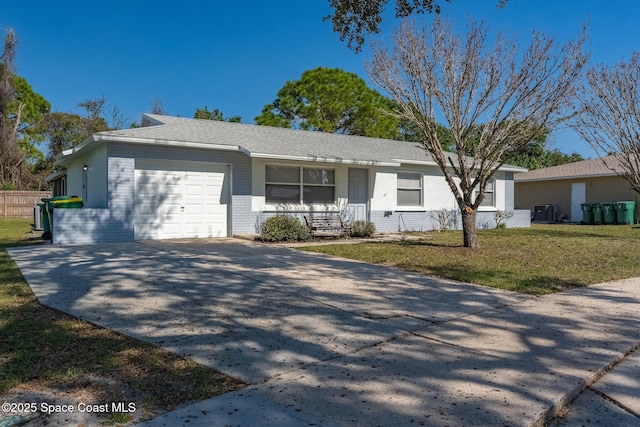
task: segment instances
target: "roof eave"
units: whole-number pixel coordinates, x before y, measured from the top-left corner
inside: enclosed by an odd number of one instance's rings
[[[619,176],[617,173],[613,172],[611,173],[589,174],[566,176],[543,177],[533,178],[520,178],[516,175],[515,181],[516,183],[523,182],[553,181],[556,180],[580,179],[584,179],[602,177],[612,177]]]
[[[503,165],[497,170],[502,171],[509,172],[524,173],[525,173],[529,171],[529,169],[517,166],[509,165]]]
[[[241,147],[237,145],[214,144],[210,143],[184,141],[134,137],[106,135],[97,134],[93,136],[97,141],[104,142],[122,142],[138,144],[173,146],[178,147],[199,148],[220,150],[229,151],[242,151]]]
[[[317,156],[309,155],[305,156],[285,155],[266,153],[250,153],[245,149],[241,150],[253,158],[260,158],[277,160],[300,161],[328,163],[338,163],[369,166],[400,166],[400,163],[374,160],[360,159],[348,159],[326,156]]]
[[[66,169],[62,169],[55,171],[46,177],[45,178],[45,182],[50,182],[56,179],[67,175],[67,173]]]
[[[54,166],[66,166],[79,156],[77,153],[81,151],[85,151],[89,148],[89,151],[95,147],[97,141],[95,135],[91,135],[80,144],[68,150],[64,150],[61,154],[57,155],[54,161]]]

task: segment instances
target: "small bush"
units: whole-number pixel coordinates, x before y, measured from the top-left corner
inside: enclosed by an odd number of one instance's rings
[[[272,217],[263,222],[261,228],[261,239],[264,241],[274,242],[297,241],[307,240],[309,237],[309,229],[295,217],[288,215],[280,215],[278,216]]]
[[[362,219],[351,224],[350,237],[371,237],[375,232],[375,225],[371,222],[363,221]]]
[[[496,223],[496,228],[505,229],[507,228],[505,221],[507,221],[513,217],[514,215],[514,211],[505,211],[497,210],[494,215],[495,225]]]

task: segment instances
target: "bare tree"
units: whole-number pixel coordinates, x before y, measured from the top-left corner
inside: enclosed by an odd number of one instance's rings
[[[24,104],[16,99],[16,90],[14,84],[14,58],[17,44],[17,40],[14,31],[10,29],[6,34],[4,49],[0,61],[0,182],[0,186],[5,189],[17,189],[28,185],[31,175],[26,162],[28,155],[22,153],[18,145],[17,139]]]
[[[634,191],[640,193],[640,54],[636,50],[628,63],[623,61],[612,66],[601,65],[588,68],[586,75],[586,84],[579,93],[581,108],[581,114],[575,116],[569,125],[602,157],[616,152],[617,162],[602,162],[629,182]],[[619,163],[622,173],[612,165]]]
[[[529,46],[521,52],[516,40],[499,33],[490,43],[487,28],[483,23],[469,22],[465,38],[456,35],[452,23],[437,17],[430,28],[417,25],[415,21],[405,21],[394,34],[392,50],[380,44],[373,44],[373,58],[367,65],[370,76],[375,83],[387,91],[398,106],[397,115],[417,126],[420,143],[441,169],[461,211],[465,247],[477,247],[476,212],[483,199],[487,184],[504,161],[505,153],[526,145],[545,129],[551,129],[569,115],[576,84],[589,55],[584,50],[587,30],[584,26],[576,40],[559,47],[553,38],[534,31]],[[450,130],[456,155],[443,151],[437,130],[439,121],[443,121]]]
[[[157,98],[154,98],[151,110],[151,114],[163,115],[167,113],[165,113],[162,101]]]

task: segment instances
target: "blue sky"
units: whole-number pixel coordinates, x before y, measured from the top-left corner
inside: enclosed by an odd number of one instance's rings
[[[106,97],[108,104],[118,106],[129,121],[139,121],[142,113],[150,111],[154,98],[161,101],[167,114],[191,117],[198,107],[220,108],[226,116],[241,115],[244,123],[251,123],[287,80],[299,79],[302,72],[319,66],[340,68],[357,74],[369,82],[364,65],[369,53],[368,47],[360,54],[352,53],[332,30],[331,23],[321,21],[331,11],[326,0],[280,0],[233,2],[225,1],[145,2],[114,0],[107,2],[32,0],[6,2],[0,10],[0,30],[15,29],[19,42],[16,64],[18,74],[26,78],[35,90],[50,102],[54,111],[82,112],[75,104],[90,98]],[[576,37],[582,22],[589,21],[591,32],[592,62],[609,64],[629,58],[633,50],[640,50],[640,2],[636,0],[509,0],[505,8],[496,9],[497,0],[454,0],[443,4],[444,15],[463,24],[468,16],[486,20],[492,30],[502,29],[525,37],[534,28],[556,36],[560,42]],[[550,137],[551,147],[567,152],[577,151],[586,157],[594,157],[593,151],[570,130],[557,129]],[[390,7],[383,25],[383,39],[398,23]]]

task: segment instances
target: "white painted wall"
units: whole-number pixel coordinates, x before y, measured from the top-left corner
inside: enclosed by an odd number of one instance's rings
[[[374,168],[372,174],[374,175],[373,196],[371,203],[371,209],[375,211],[390,210],[415,211],[449,209],[458,209],[456,200],[439,168],[434,166],[428,166],[420,169],[408,164],[406,167],[394,168]],[[423,174],[423,207],[405,207],[397,205],[397,172],[417,172]],[[505,210],[506,204],[505,172],[497,172],[494,176],[495,181],[496,207],[481,207],[478,211],[486,211]],[[459,185],[459,179],[454,178],[455,182]]]
[[[323,163],[274,161],[254,158],[252,162],[253,169],[252,182],[252,211],[262,212],[283,210],[290,211],[326,210],[330,211],[343,209],[347,205],[348,189],[348,168],[354,165]],[[404,167],[389,167],[373,166],[369,168],[369,184],[371,200],[370,207],[371,211],[401,210],[406,211],[427,211],[445,209],[457,209],[457,203],[446,181],[439,168],[435,166],[422,166],[408,165]],[[324,167],[334,169],[336,173],[336,189],[337,203],[328,205],[305,205],[293,204],[284,206],[265,203],[265,168],[266,164],[273,165],[315,167]],[[422,173],[423,183],[423,206],[397,206],[397,176],[398,172]],[[497,209],[504,210],[506,205],[505,194],[505,173],[498,171],[495,175],[496,207],[481,207],[479,211],[493,211]],[[456,184],[460,181],[456,178]]]
[[[496,172],[494,176],[495,184],[496,204],[495,209],[491,208],[486,208],[484,209],[494,211],[497,210],[506,210],[506,201],[505,197],[506,193],[505,176],[505,172]],[[484,210],[483,208],[479,210]]]
[[[371,211],[376,211],[395,210],[397,199],[397,183],[396,168],[386,167],[375,167],[370,172],[370,176],[373,180],[372,187]]]
[[[374,168],[373,173],[375,182],[373,184],[374,189],[371,204],[371,209],[375,211],[391,210],[414,211],[436,210],[443,209],[452,209],[456,208],[456,201],[438,167],[427,166],[420,168],[413,165],[408,165],[405,167],[395,168],[391,167],[381,168]],[[423,202],[422,206],[398,206],[397,201],[397,172],[422,173]]]
[[[453,210],[458,208],[457,203],[453,194],[442,173],[438,167],[430,167],[425,174],[425,207],[429,210],[442,210],[440,209]],[[456,183],[459,182],[456,178]]]
[[[67,195],[83,197],[84,206],[88,208],[107,208],[107,150],[106,145],[101,145],[86,155],[79,158],[67,166]],[[84,196],[83,186],[85,181],[87,185],[86,198]],[[84,165],[87,165],[87,172],[83,171]],[[82,177],[86,174],[86,181]]]

